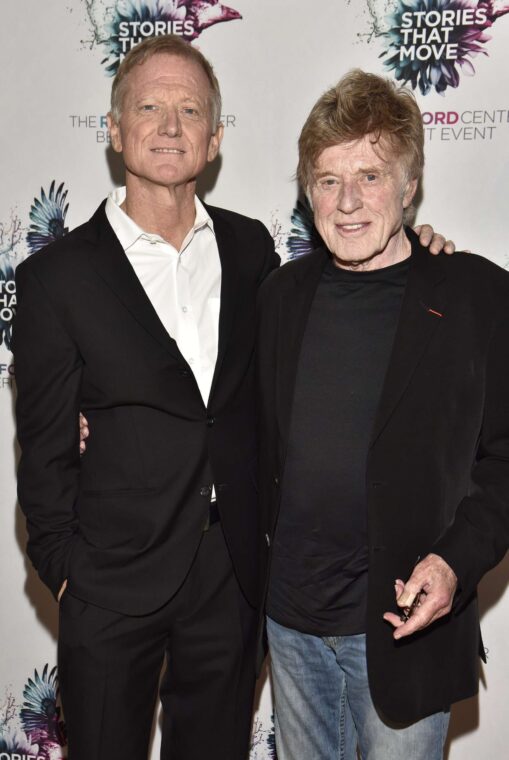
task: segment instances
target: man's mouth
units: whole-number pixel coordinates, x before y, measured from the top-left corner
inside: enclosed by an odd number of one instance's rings
[[[365,229],[369,226],[369,222],[360,222],[362,223],[340,224],[336,225],[338,231],[348,233],[353,233]]]
[[[150,150],[155,153],[164,154],[182,154],[186,151],[180,149],[174,148],[154,148]]]

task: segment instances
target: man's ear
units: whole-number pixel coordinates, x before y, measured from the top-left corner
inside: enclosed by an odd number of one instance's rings
[[[403,202],[403,207],[404,209],[408,208],[411,204],[416,192],[418,184],[418,180],[415,178],[408,181],[404,189]]]
[[[107,123],[108,129],[110,136],[110,140],[114,151],[118,153],[122,152],[122,143],[121,138],[120,127],[118,123],[114,121],[114,120],[112,115],[110,111],[107,115]]]
[[[218,154],[223,137],[224,133],[224,125],[220,122],[218,125],[215,133],[211,135],[209,142],[207,156],[207,161],[211,162],[215,159]]]

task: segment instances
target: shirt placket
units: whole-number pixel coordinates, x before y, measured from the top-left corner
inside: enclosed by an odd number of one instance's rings
[[[199,337],[195,314],[192,305],[189,274],[185,267],[184,258],[185,254],[180,253],[178,261],[176,276],[177,290],[179,346],[185,347],[184,357],[190,366],[203,396],[203,391],[201,381],[201,355]]]

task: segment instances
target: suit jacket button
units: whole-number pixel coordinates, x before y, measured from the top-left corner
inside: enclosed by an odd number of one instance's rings
[[[208,416],[207,419],[207,425],[208,427],[212,427],[213,426],[215,422],[215,418],[212,416]]]
[[[280,477],[276,476],[275,475],[274,480],[275,485],[279,485],[279,478]]]
[[[212,492],[211,486],[203,486],[200,490],[200,495],[204,497],[209,497],[211,494],[211,490]]]
[[[269,548],[270,546],[270,537],[268,533],[266,533],[265,536],[266,543]]]

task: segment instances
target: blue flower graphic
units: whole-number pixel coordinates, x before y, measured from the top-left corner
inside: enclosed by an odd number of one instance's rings
[[[387,17],[389,28],[384,34],[388,41],[388,47],[380,56],[391,56],[383,63],[387,68],[393,70],[396,79],[405,83],[410,83],[413,89],[418,88],[424,96],[433,88],[441,94],[449,87],[458,87],[460,80],[460,72],[471,76],[476,72],[470,59],[478,54],[489,55],[483,46],[492,38],[485,32],[493,25],[495,20],[509,11],[509,6],[495,8],[493,0],[481,1],[477,3],[470,0],[400,0],[397,9]],[[481,9],[485,11],[486,20],[466,25],[450,26],[447,43],[457,45],[457,57],[449,60],[443,56],[443,45],[437,44],[434,49],[430,45],[430,55],[424,60],[413,59],[408,55],[400,56],[401,46],[408,46],[404,39],[404,14],[411,12],[442,12],[446,10],[459,11]]]
[[[65,727],[60,718],[60,709],[57,705],[58,695],[58,682],[55,666],[50,672],[45,664],[41,677],[36,669],[33,678],[29,678],[23,692],[24,701],[20,714],[22,726],[29,740],[39,746],[39,754],[43,756],[52,757],[56,756],[55,750],[66,745]]]
[[[26,737],[20,732],[9,732],[4,736],[0,736],[0,752],[7,754],[9,756],[14,756],[15,754],[19,757],[23,757],[28,755],[37,756],[37,751],[36,747],[29,743]]]
[[[303,202],[298,201],[291,215],[292,228],[286,242],[288,254],[288,260],[297,258],[310,252],[324,243],[314,225],[313,214],[312,210],[307,200]]]
[[[64,193],[64,183],[61,183],[55,193],[55,180],[52,180],[48,196],[42,187],[40,200],[35,197],[30,212],[30,219],[32,223],[27,234],[27,242],[31,254],[57,239],[62,237],[69,231],[65,224],[65,219],[68,209],[68,203],[66,205],[67,189]]]
[[[191,41],[197,38],[203,30],[215,24],[242,18],[241,14],[233,8],[223,5],[217,0],[119,0],[113,10],[110,18],[106,24],[106,39],[100,40],[109,53],[101,62],[106,65],[106,73],[110,76],[114,76],[123,57],[131,47],[141,41],[142,36],[146,36],[143,31],[143,24],[148,29],[157,29],[156,22],[181,22],[183,40]],[[129,34],[125,35],[125,29],[129,29]]]

